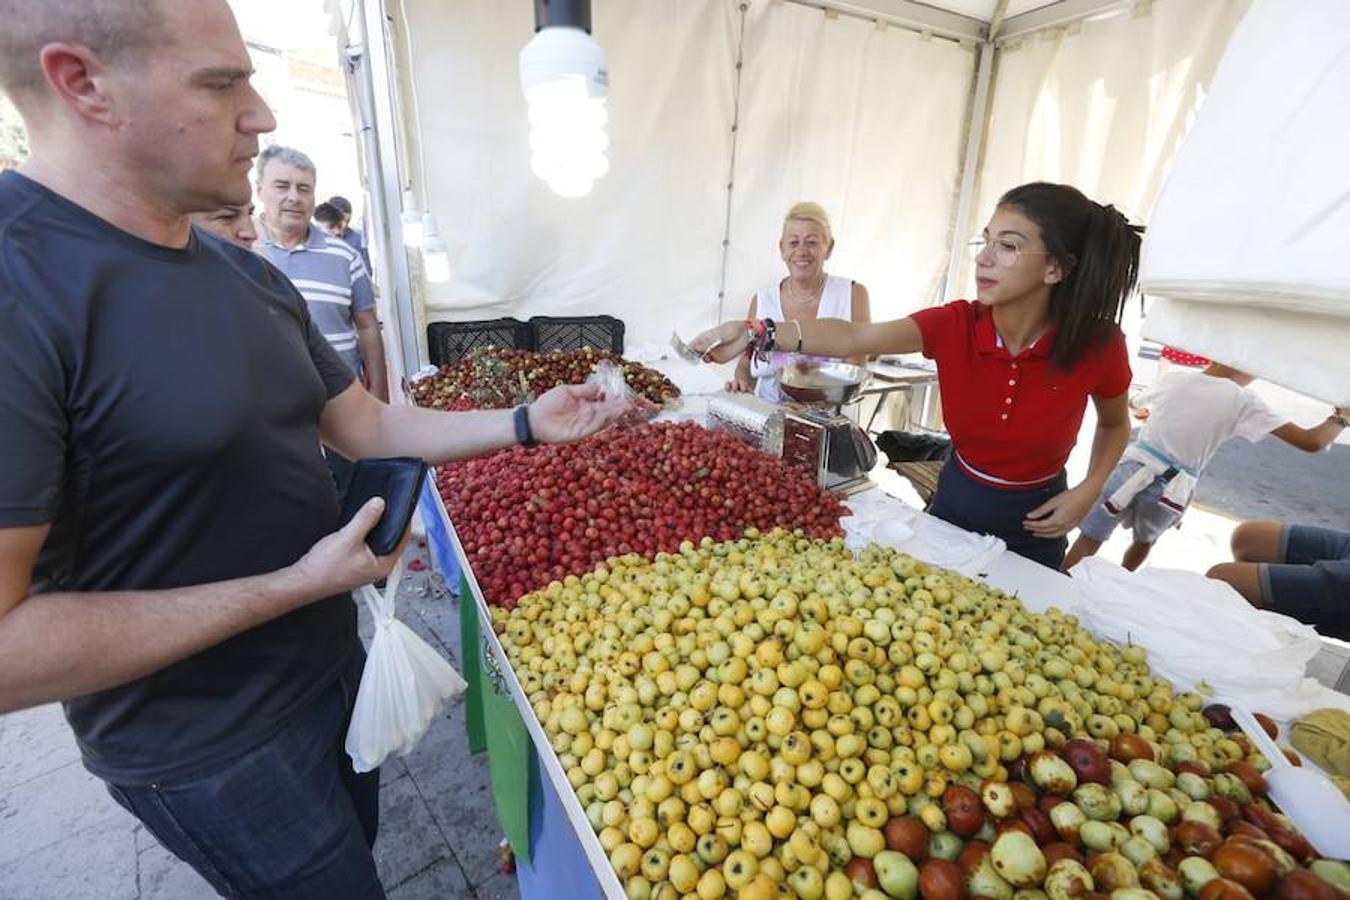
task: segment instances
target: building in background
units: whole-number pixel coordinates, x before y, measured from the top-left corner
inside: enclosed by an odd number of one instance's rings
[[[364,215],[364,191],[351,110],[334,39],[321,0],[230,0],[256,70],[253,83],[276,115],[278,130],[262,137],[263,146],[280,143],[300,148],[317,163],[320,200],[339,193],[353,201],[353,221],[360,224]],[[28,155],[28,141],[19,115],[7,99],[0,93],[0,171],[17,167]]]
[[[352,114],[329,17],[321,0],[228,0],[237,18],[256,71],[253,84],[275,113],[277,130],[262,137],[262,145],[281,144],[300,149],[313,159],[318,169],[317,189],[320,201],[338,193],[353,201],[353,223],[363,222],[365,198]]]
[[[28,152],[27,136],[18,113],[4,95],[0,93],[0,171],[15,168],[27,158]]]

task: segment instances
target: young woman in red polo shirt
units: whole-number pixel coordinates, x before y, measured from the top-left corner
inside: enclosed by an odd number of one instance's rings
[[[838,320],[726,323],[695,338],[691,346],[722,362],[772,343],[779,349],[839,357],[921,351],[937,363],[945,421],[953,443],[953,459],[943,468],[929,512],[968,530],[997,535],[1015,552],[1056,569],[1063,560],[1069,532],[1088,513],[1126,445],[1130,435],[1127,395],[1131,374],[1124,337],[1117,323],[1136,279],[1140,242],[1138,233],[1114,207],[1100,205],[1070,186],[1039,182],[1016,187],[1003,196],[977,244],[977,302],[957,301],[884,323],[849,323]],[[1070,489],[1064,469],[1090,397],[1096,407],[1097,423],[1087,478]]]

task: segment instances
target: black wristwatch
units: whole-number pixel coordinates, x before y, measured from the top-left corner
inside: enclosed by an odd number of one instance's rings
[[[527,448],[536,446],[537,442],[533,435],[530,425],[527,405],[522,404],[514,409],[513,418],[515,435],[517,443]]]

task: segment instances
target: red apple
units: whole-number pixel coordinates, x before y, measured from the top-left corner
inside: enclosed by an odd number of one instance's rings
[[[1142,738],[1135,734],[1123,732],[1112,739],[1110,746],[1110,757],[1122,763],[1128,763],[1135,759],[1145,759],[1151,761],[1155,759],[1152,747]]]
[[[1083,739],[1076,739],[1066,743],[1060,751],[1061,756],[1073,770],[1079,783],[1087,783],[1110,784],[1110,770],[1107,757],[1100,747],[1091,741]]]
[[[1251,763],[1244,761],[1235,761],[1227,766],[1224,771],[1237,776],[1246,786],[1251,794],[1255,797],[1265,796],[1268,792],[1268,787],[1262,773]]]
[[[966,879],[959,866],[949,861],[938,859],[931,859],[924,863],[920,869],[918,885],[919,893],[923,900],[962,900],[966,894]]]
[[[984,824],[985,816],[983,805],[978,794],[970,788],[963,785],[952,785],[946,788],[941,801],[942,809],[947,819],[949,829],[958,836],[968,838],[976,834]]]
[[[870,859],[863,857],[854,857],[844,868],[844,872],[851,880],[855,886],[860,886],[864,889],[877,889],[878,882],[876,872]]]
[[[928,829],[917,816],[908,815],[892,817],[882,829],[888,849],[903,853],[916,864],[922,862],[927,855],[930,833]]]
[[[969,879],[984,858],[990,852],[990,845],[984,841],[973,840],[966,843],[959,854],[957,862],[966,878]]]

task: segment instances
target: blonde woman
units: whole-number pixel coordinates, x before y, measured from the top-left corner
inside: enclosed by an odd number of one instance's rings
[[[787,267],[787,277],[758,290],[749,306],[748,319],[753,320],[768,318],[778,321],[826,318],[860,322],[870,322],[868,291],[863,285],[846,278],[825,273],[824,266],[835,246],[828,215],[818,203],[801,201],[790,208],[785,218],[779,244],[780,255]],[[731,392],[752,392],[773,403],[784,400],[777,374],[796,359],[816,358],[786,350],[772,352],[765,361],[742,356],[737,364],[734,379],[725,386]],[[866,357],[858,357],[854,362],[863,363]]]

